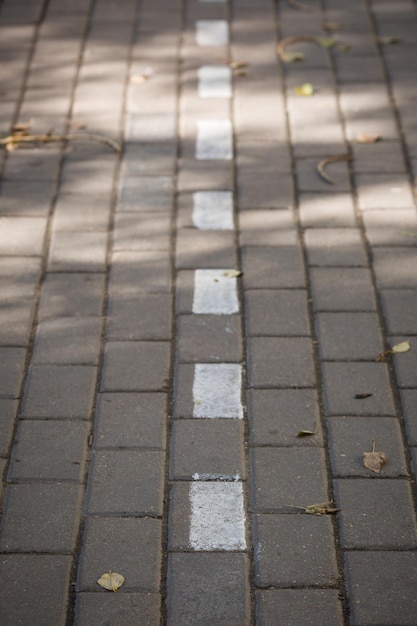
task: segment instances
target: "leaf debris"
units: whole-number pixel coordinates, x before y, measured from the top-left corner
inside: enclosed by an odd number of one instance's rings
[[[232,278],[241,276],[242,274],[242,272],[238,270],[234,269],[229,269],[231,270],[226,270],[222,272],[222,274],[223,276]]]
[[[395,345],[390,349],[381,352],[375,360],[377,362],[383,361],[385,357],[386,357],[393,354],[400,353],[408,352],[411,348],[409,340],[405,340],[405,341],[399,343]]]
[[[297,95],[307,97],[312,96],[314,93],[314,88],[312,84],[310,83],[304,83],[303,85],[295,86],[294,89],[294,93]]]
[[[290,6],[298,10],[306,12],[313,12],[315,9],[298,1],[299,0],[287,0],[289,6]]]
[[[391,45],[401,43],[401,38],[393,36],[382,36],[377,38],[378,43],[382,44],[383,45]]]
[[[373,393],[367,392],[363,392],[365,393],[358,393],[354,395],[354,399],[365,399],[370,397],[373,396]]]
[[[359,143],[364,144],[368,144],[375,143],[381,140],[381,136],[379,134],[375,134],[359,133],[356,137],[356,141]]]
[[[316,420],[314,430],[310,430],[304,429],[300,430],[296,435],[296,437],[302,437],[313,436],[317,434],[318,427],[318,423]]]
[[[379,474],[382,468],[387,462],[387,458],[385,453],[376,451],[376,443],[374,438],[372,438],[372,452],[363,452],[363,463],[366,468],[372,471],[377,474]]]
[[[331,48],[338,44],[338,39],[331,37],[300,36],[299,36],[289,36],[279,41],[276,47],[276,50],[280,58],[283,62],[290,63],[304,60],[304,54],[301,52],[287,52],[286,48],[291,45],[298,43],[313,43],[323,48]]]
[[[48,133],[31,135],[31,134],[22,133],[20,132],[12,132],[12,134],[4,138],[0,138],[0,146],[4,146],[8,151],[16,149],[19,144],[32,143],[45,143],[68,141],[91,141],[106,144],[115,150],[116,153],[121,153],[121,146],[111,139],[100,135],[90,134],[72,134],[56,135]]]
[[[116,592],[124,583],[125,580],[122,574],[110,571],[105,573],[96,581],[100,586],[110,591]]]
[[[350,155],[346,154],[342,154],[340,155],[330,156],[323,159],[317,164],[316,170],[321,179],[329,184],[336,185],[335,181],[325,172],[325,167],[329,164],[335,162],[346,161],[350,161],[351,159]]]
[[[306,514],[319,515],[333,514],[342,510],[334,506],[334,501],[327,502],[309,505],[304,509]]]

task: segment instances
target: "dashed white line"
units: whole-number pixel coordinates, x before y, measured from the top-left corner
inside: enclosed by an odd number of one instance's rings
[[[241,482],[196,482],[191,484],[189,494],[191,509],[189,540],[190,547],[196,550],[245,550],[246,546],[245,533],[245,520],[243,500],[243,490]]]
[[[243,409],[241,401],[241,391],[242,369],[240,364],[229,363],[211,364],[203,363],[195,365],[194,371],[193,390],[193,417],[198,418],[243,418]]]
[[[222,120],[201,120],[197,122],[196,158],[199,160],[232,160],[232,128],[230,120],[224,119]]]
[[[193,208],[192,219],[194,226],[201,230],[234,230],[232,192],[228,191],[200,191],[193,194]]]
[[[225,98],[227,99],[232,97],[231,78],[231,71],[229,67],[225,66],[201,66],[198,71],[198,94],[200,98]]]
[[[239,312],[239,304],[237,290],[237,283],[236,278],[226,274],[228,270],[218,269],[214,270],[208,269],[197,269],[194,274],[194,288],[192,312],[198,314],[230,315]]]
[[[203,47],[227,45],[229,42],[229,38],[228,23],[224,20],[200,20],[196,22],[196,40],[198,45]]]

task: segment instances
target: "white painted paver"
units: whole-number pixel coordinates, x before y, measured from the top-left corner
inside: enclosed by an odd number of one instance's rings
[[[198,45],[203,47],[227,45],[229,42],[229,36],[228,25],[225,20],[200,20],[196,22],[196,40]]]
[[[245,518],[243,500],[243,490],[241,482],[196,482],[191,484],[189,493],[191,508],[189,539],[190,547],[196,550],[245,550],[246,546],[245,535]]]
[[[194,370],[193,393],[193,417],[198,418],[243,418],[243,409],[241,401],[241,390],[242,370],[241,365],[237,364],[227,363],[211,364],[203,363],[201,364],[196,364]]]
[[[222,120],[201,120],[197,122],[196,158],[199,160],[231,160],[233,155],[232,140],[232,128],[230,120],[226,119]]]
[[[201,66],[198,71],[198,94],[200,98],[224,98],[228,99],[232,97],[231,78],[231,71],[229,67],[225,66]]]
[[[192,220],[195,227],[201,230],[234,230],[233,211],[233,201],[232,192],[228,191],[200,191],[193,194],[193,207]]]
[[[239,303],[237,291],[237,282],[235,277],[226,275],[229,270],[219,269],[197,269],[194,275],[194,288],[192,312],[198,314],[230,315],[239,312]]]

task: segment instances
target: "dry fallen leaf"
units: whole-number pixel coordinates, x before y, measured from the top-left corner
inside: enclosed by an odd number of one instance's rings
[[[7,151],[14,150],[19,144],[42,143],[44,144],[53,142],[72,141],[91,141],[106,144],[114,149],[116,153],[121,153],[121,146],[110,138],[99,135],[91,134],[71,134],[56,135],[49,133],[35,135],[27,134],[29,135],[16,133],[0,139],[0,146],[4,146]]]
[[[385,36],[381,37],[378,37],[378,42],[383,45],[390,45],[397,44],[401,42],[401,39],[397,37],[391,36]]]
[[[102,575],[97,581],[100,586],[110,591],[116,592],[123,584],[125,580],[123,576],[117,573],[110,571]]]
[[[364,393],[359,393],[355,394],[354,399],[365,399],[370,397],[373,396],[373,393],[366,392]]]
[[[342,509],[334,507],[334,501],[329,501],[331,502],[326,502],[317,504],[313,504],[305,507],[305,513],[314,515],[318,515],[333,514],[340,511]]]
[[[304,55],[300,52],[295,52],[291,53],[286,51],[286,47],[293,44],[298,43],[313,43],[317,44],[317,38],[312,36],[291,36],[283,39],[279,41],[276,47],[276,51],[283,62],[290,62],[301,61],[304,59]]]
[[[404,340],[406,341],[400,342],[401,343],[395,345],[390,349],[382,352],[375,360],[378,362],[382,361],[385,357],[396,353],[401,353],[408,352],[411,348],[409,340]]]
[[[297,51],[293,51],[295,52],[286,52],[285,55],[285,61],[289,63],[295,63],[304,61],[305,57],[304,53]]]
[[[231,61],[229,64],[230,69],[234,71],[235,70],[241,70],[247,68],[249,64],[248,62]]]
[[[360,133],[356,136],[356,140],[358,143],[365,144],[375,143],[381,140],[381,136],[377,134],[372,134]]]
[[[351,157],[347,154],[340,155],[330,156],[321,160],[318,164],[316,170],[322,180],[330,184],[334,185],[335,181],[331,178],[328,175],[325,171],[325,167],[330,163],[342,161],[350,161]]]
[[[302,437],[313,436],[317,434],[318,424],[318,423],[316,420],[314,431],[310,430],[301,429],[296,435],[296,437]]]
[[[312,96],[314,93],[314,89],[312,84],[310,83],[305,83],[302,85],[294,87],[294,92],[296,95],[303,96]]]
[[[317,39],[318,44],[322,47],[328,49],[333,47],[339,43],[338,39],[337,38],[329,37],[323,37]]]
[[[232,277],[230,278],[238,277],[242,275],[242,272],[238,270],[232,269],[230,270],[226,270],[222,272],[222,275],[226,277]]]
[[[379,452],[375,451],[376,445],[375,439],[372,439],[372,452],[363,452],[363,463],[366,468],[378,474],[380,473],[382,467],[387,463],[387,457],[383,452]]]

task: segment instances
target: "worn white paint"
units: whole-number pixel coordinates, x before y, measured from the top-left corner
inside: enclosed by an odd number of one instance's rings
[[[225,98],[227,99],[232,97],[231,78],[231,69],[226,66],[201,66],[198,71],[198,94],[200,98]]]
[[[239,304],[237,290],[237,283],[236,278],[226,275],[227,270],[221,269],[200,269],[195,271],[194,276],[194,288],[192,312],[198,314],[230,315],[239,312]]]
[[[189,494],[191,509],[189,544],[194,550],[245,550],[246,546],[245,533],[245,519],[243,499],[243,490],[241,482],[196,482],[191,484]]]
[[[197,122],[196,158],[200,160],[232,160],[232,126],[230,120],[226,119],[220,120],[201,120]]]
[[[242,369],[240,364],[229,363],[211,364],[203,363],[201,364],[196,364],[194,369],[193,392],[193,417],[198,418],[243,418],[243,409],[241,401],[241,389]]]
[[[205,473],[199,474],[201,473],[194,473],[191,478],[196,481],[237,481],[241,480],[241,476],[239,474],[233,475],[221,474]]]
[[[234,230],[232,192],[228,191],[200,191],[193,194],[193,208],[192,219],[194,226],[201,230]]]
[[[228,45],[229,39],[228,23],[224,20],[200,20],[196,22],[196,40],[198,45],[203,47]]]

